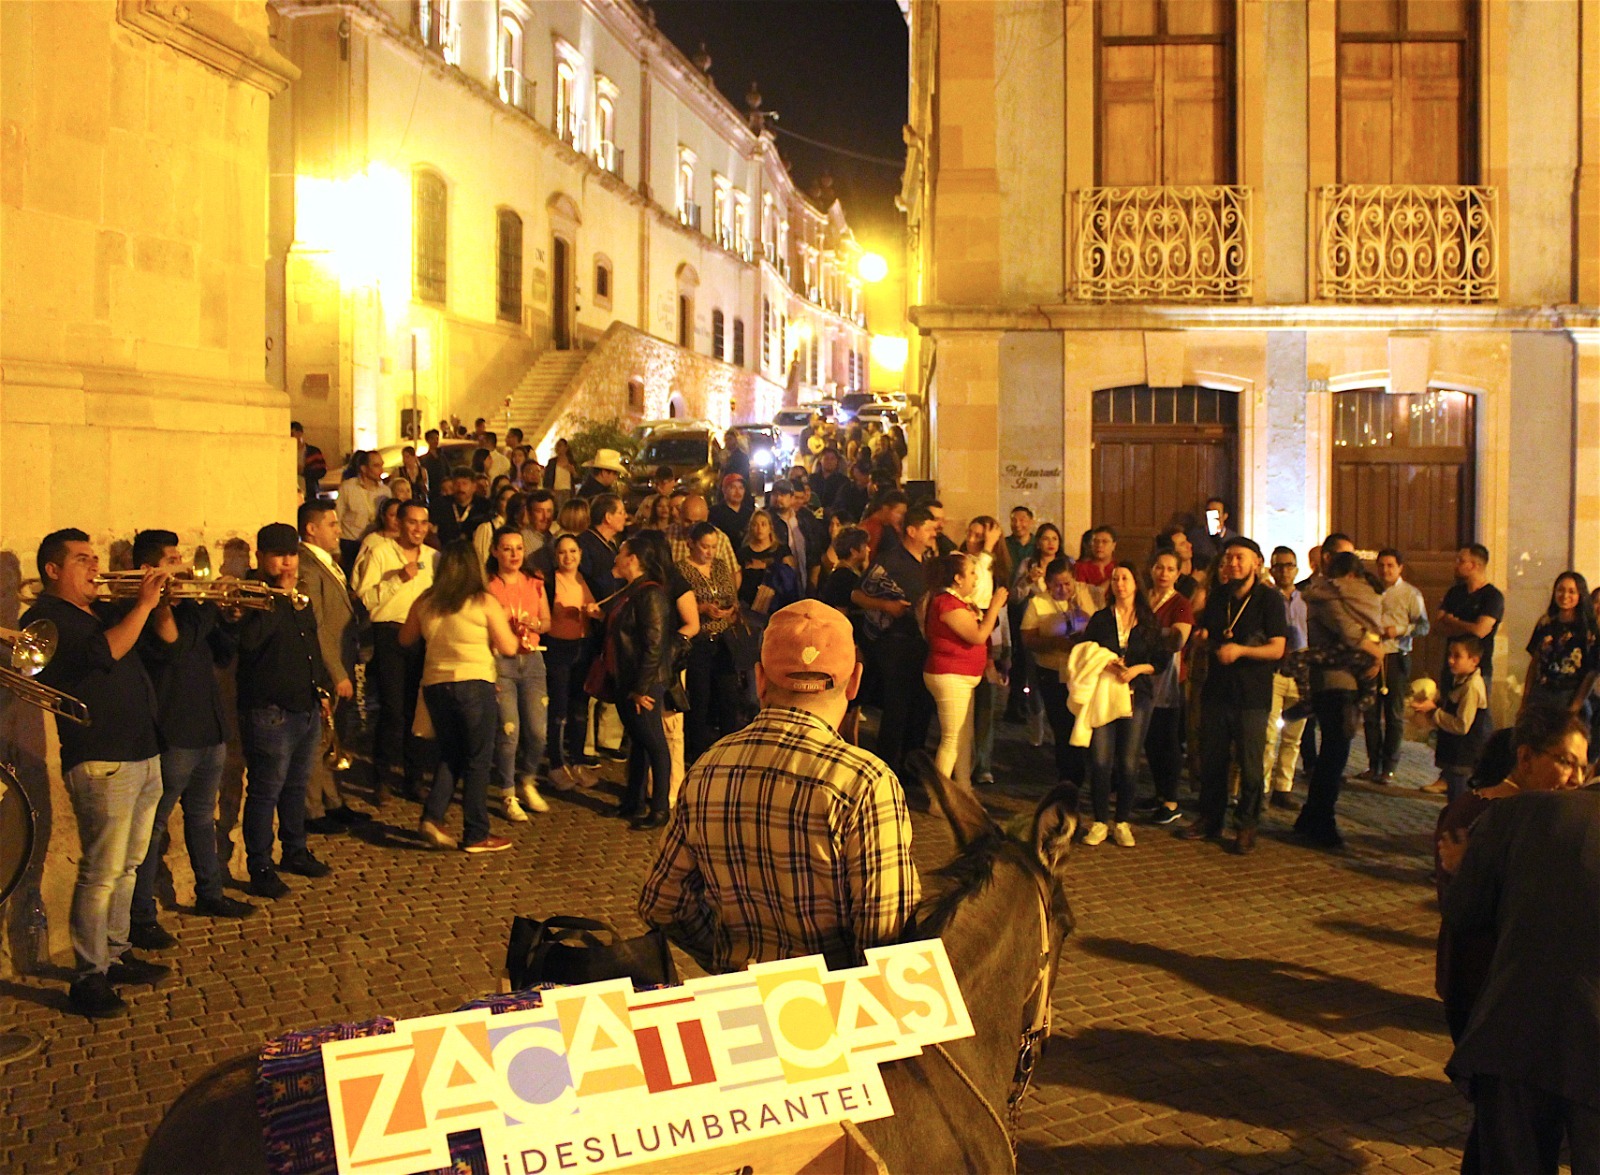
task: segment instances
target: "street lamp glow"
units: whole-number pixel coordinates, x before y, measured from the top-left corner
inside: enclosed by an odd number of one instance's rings
[[[378,165],[344,179],[296,176],[296,237],[299,248],[321,253],[324,265],[346,286],[375,287],[385,301],[402,304],[409,299],[411,279],[411,202],[408,178],[394,169]]]
[[[881,281],[887,276],[889,267],[886,259],[881,255],[875,252],[864,252],[858,260],[857,265],[857,273],[861,280],[868,283],[875,283]]]
[[[905,369],[908,359],[908,341],[904,337],[884,335],[873,335],[870,344],[870,356],[872,364],[888,372],[900,372]]]

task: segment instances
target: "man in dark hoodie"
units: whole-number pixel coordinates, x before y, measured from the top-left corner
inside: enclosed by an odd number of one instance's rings
[[[1294,827],[1295,835],[1319,847],[1340,848],[1344,844],[1336,823],[1336,807],[1355,727],[1358,683],[1355,672],[1330,665],[1312,670],[1312,707],[1322,738],[1310,781],[1308,799]],[[1375,677],[1381,665],[1381,599],[1364,574],[1361,561],[1354,551],[1341,551],[1327,560],[1324,576],[1301,589],[1307,606],[1308,647],[1331,648],[1370,653],[1373,659],[1366,675]]]

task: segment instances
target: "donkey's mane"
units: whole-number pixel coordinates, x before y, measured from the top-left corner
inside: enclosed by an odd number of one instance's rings
[[[947,864],[927,875],[940,881],[936,893],[924,899],[916,911],[913,920],[914,933],[919,937],[939,935],[945,930],[963,904],[986,889],[994,879],[995,867],[1011,841],[997,829],[982,834]]]

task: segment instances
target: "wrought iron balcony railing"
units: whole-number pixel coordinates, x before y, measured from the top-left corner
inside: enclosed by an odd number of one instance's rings
[[[1498,301],[1498,230],[1497,189],[1492,187],[1433,185],[1328,185],[1318,190],[1319,231],[1317,267],[1317,294],[1320,299],[1343,302],[1415,302],[1478,303]]]
[[[618,178],[622,178],[625,152],[613,142],[607,141],[601,141],[595,147],[595,158],[597,165],[607,172]]]
[[[1251,226],[1251,189],[1241,186],[1092,187],[1075,193],[1074,284],[1076,298],[1092,301],[1242,301],[1250,299],[1252,283]]]
[[[503,67],[500,72],[499,92],[502,101],[531,117],[534,109],[535,83],[513,67]]]

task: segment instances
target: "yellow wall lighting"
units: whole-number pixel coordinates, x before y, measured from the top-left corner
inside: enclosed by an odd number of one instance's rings
[[[887,276],[889,267],[886,259],[880,254],[873,252],[865,252],[860,257],[857,263],[857,273],[861,280],[868,283],[875,283],[881,281]]]
[[[393,169],[376,164],[365,172],[341,179],[296,176],[296,243],[301,250],[323,254],[323,263],[344,285],[376,288],[385,302],[406,302],[411,296],[411,192],[406,176]]]
[[[870,359],[873,364],[889,372],[902,372],[907,364],[908,354],[908,342],[906,338],[886,335],[873,335],[870,344]]]

